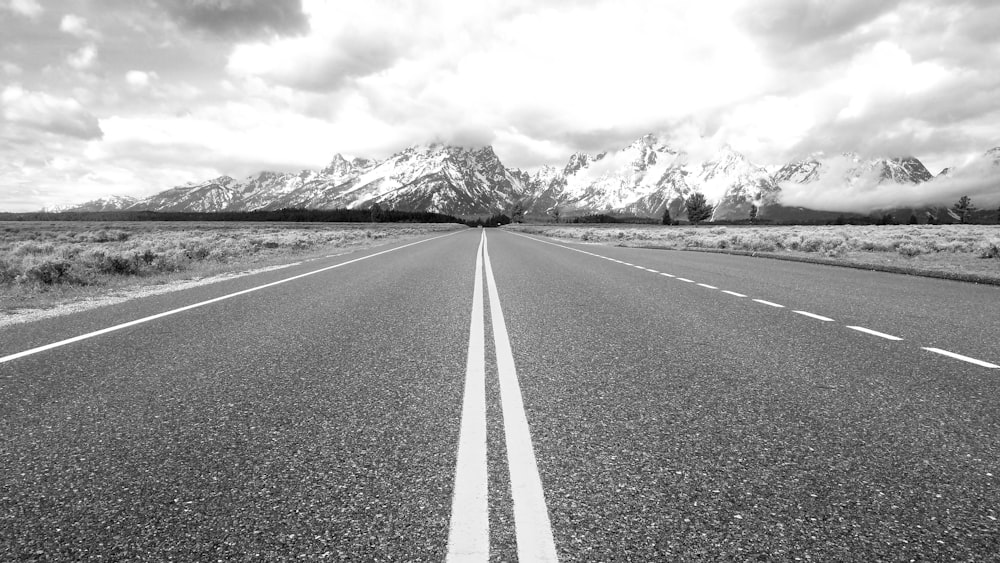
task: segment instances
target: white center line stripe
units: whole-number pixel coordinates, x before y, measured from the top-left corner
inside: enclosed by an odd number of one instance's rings
[[[487,240],[484,246],[486,276],[500,384],[501,406],[503,417],[512,496],[518,559],[523,562],[554,562],[558,560],[541,481],[538,471],[522,397],[509,340],[489,256]]]
[[[679,281],[690,283],[694,283],[693,280],[688,279],[686,278],[678,277],[674,279],[676,279]]]
[[[743,298],[743,297],[747,297],[747,295],[727,290],[722,290],[722,292],[730,295]]]
[[[660,273],[660,275],[667,277],[674,278],[675,276],[671,274],[667,273]]]
[[[794,310],[795,313],[812,318],[822,321],[829,322],[833,321],[833,319],[819,315],[804,311]]]
[[[697,285],[705,288],[712,289],[718,289],[717,287],[710,285],[702,283],[697,283]]]
[[[347,265],[415,245],[455,234],[451,233],[418,241],[365,256],[284,279],[236,292],[186,306],[113,326],[53,343],[6,356],[0,358],[0,363],[6,362],[105,334],[148,322],[161,318],[204,306],[292,281]]]
[[[449,532],[447,562],[489,561],[489,536],[486,409],[485,394],[485,336],[483,290],[483,249],[485,237],[483,232],[477,252],[465,385]]]
[[[857,331],[880,337],[885,339],[892,340],[896,341],[903,340],[902,338],[858,326],[849,326],[848,324],[847,328]]]
[[[780,308],[784,308],[784,306],[779,304],[759,299],[753,299],[753,301],[766,305],[773,307]]]
[[[1000,369],[1000,365],[994,364],[973,358],[941,349],[928,347],[922,349],[932,352],[950,357],[987,368]]]

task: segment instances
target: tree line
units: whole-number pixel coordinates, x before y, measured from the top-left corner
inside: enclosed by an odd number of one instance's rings
[[[454,223],[467,223],[451,215],[438,213],[387,209],[376,204],[367,209],[310,209],[290,208],[265,211],[179,212],[135,211],[57,212],[0,213],[0,220],[7,221],[144,221],[233,222],[342,222],[346,223],[367,222]]]

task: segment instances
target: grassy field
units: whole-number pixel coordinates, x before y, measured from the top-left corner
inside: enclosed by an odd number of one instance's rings
[[[574,241],[621,246],[670,248],[679,250],[706,249],[869,267],[918,274],[937,275],[1000,283],[1000,225],[804,226],[708,226],[692,227],[601,225],[512,225],[504,228]]]
[[[0,222],[0,319],[26,309],[48,308],[142,286],[160,286],[180,281],[273,266],[344,248],[358,248],[433,232],[466,228],[457,224],[277,223],[234,223],[132,222],[110,223],[74,222]]]

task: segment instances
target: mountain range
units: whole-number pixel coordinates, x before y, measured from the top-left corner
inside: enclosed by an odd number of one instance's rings
[[[410,147],[381,161],[335,155],[329,165],[320,170],[304,170],[298,173],[262,172],[240,181],[226,175],[200,183],[175,187],[143,199],[115,196],[61,209],[65,211],[110,211],[114,210],[202,212],[272,210],[287,208],[327,209],[380,207],[411,211],[429,211],[459,216],[482,215],[508,211],[518,205],[528,215],[568,216],[601,213],[660,217],[667,208],[673,218],[684,218],[684,201],[694,192],[705,193],[713,207],[712,220],[746,220],[752,207],[759,209],[759,218],[788,215],[789,210],[781,205],[781,186],[832,180],[844,183],[866,182],[892,190],[892,184],[918,184],[935,178],[916,157],[863,159],[852,152],[828,157],[817,155],[801,161],[778,166],[757,165],[728,146],[709,156],[699,158],[669,145],[657,135],[647,135],[619,150],[595,154],[575,153],[562,169],[546,166],[532,173],[505,167],[490,146],[474,149],[437,144]],[[986,155],[1000,159],[1000,149],[993,149]]]

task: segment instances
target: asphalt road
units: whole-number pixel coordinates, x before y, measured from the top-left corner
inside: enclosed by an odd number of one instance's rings
[[[517,560],[608,561],[1000,561],[1000,368],[1000,287],[733,256],[570,244],[496,230],[475,230],[336,256],[279,270],[0,330],[0,561],[233,561],[332,560],[377,561]],[[110,328],[115,329],[46,349],[39,348]]]

